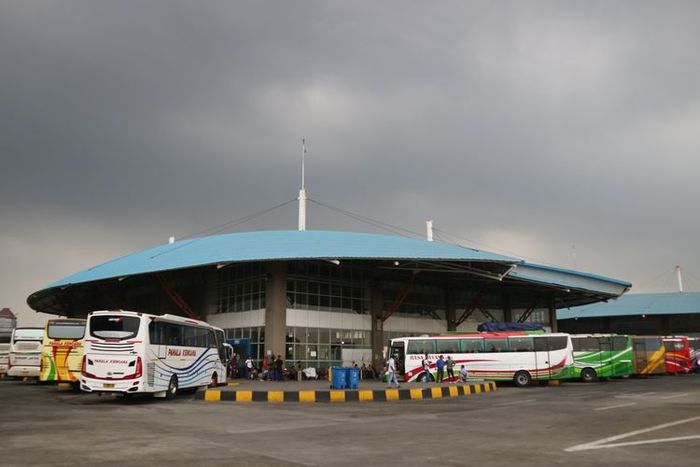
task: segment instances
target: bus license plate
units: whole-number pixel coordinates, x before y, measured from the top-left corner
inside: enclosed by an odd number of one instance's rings
[[[112,383],[103,383],[103,388],[110,388],[110,389],[115,387],[116,386]]]

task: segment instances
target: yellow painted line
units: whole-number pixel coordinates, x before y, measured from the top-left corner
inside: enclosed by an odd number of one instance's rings
[[[458,389],[456,386],[451,386],[450,385],[449,390],[450,397],[458,397],[459,394]]]
[[[219,390],[205,390],[205,400],[208,401],[220,401],[221,399],[221,391]]]
[[[299,402],[303,402],[307,403],[310,402],[312,403],[316,401],[315,392],[316,391],[310,390],[306,390],[304,391],[299,391]]]
[[[484,392],[490,392],[491,388],[489,383],[485,383],[484,382],[483,387]]]
[[[373,391],[371,390],[360,390],[358,391],[359,401],[373,401]]]
[[[436,388],[431,388],[431,395],[433,399],[437,399],[442,398],[442,388],[438,387]]]
[[[476,384],[472,387],[474,388],[474,393],[476,393],[477,394],[482,392],[481,386],[480,384]]]
[[[284,400],[284,392],[282,391],[268,391],[267,394],[267,401],[272,403],[276,403],[283,402]]]
[[[464,394],[467,395],[471,394],[471,386],[469,385],[464,385],[463,388]]]
[[[423,398],[422,393],[422,389],[418,389],[414,388],[415,389],[410,389],[410,396],[411,400],[420,400]]]
[[[496,392],[497,388],[496,382],[492,382],[490,383],[492,386],[492,391]]]
[[[236,391],[236,401],[245,402],[251,402],[252,400],[252,391],[246,390],[248,391]]]
[[[71,385],[72,384],[63,382],[64,383],[58,383],[57,385],[57,389],[60,391],[64,391],[71,390]]]
[[[342,390],[331,390],[330,393],[330,401],[333,402],[345,402],[345,392]]]
[[[227,386],[232,387],[237,386],[240,384],[237,382],[229,382],[228,381]]]
[[[387,389],[386,391],[385,389],[386,400],[389,401],[395,401],[399,400],[399,393],[398,389]]]

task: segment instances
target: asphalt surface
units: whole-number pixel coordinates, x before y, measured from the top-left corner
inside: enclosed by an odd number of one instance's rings
[[[0,466],[38,465],[121,465],[232,465],[279,466],[306,465],[496,465],[697,466],[700,449],[700,375],[688,375],[584,384],[578,383],[529,388],[499,387],[497,392],[466,398],[425,401],[337,404],[227,404],[196,401],[192,394],[182,394],[173,401],[145,398],[128,399],[58,391],[56,387],[0,380]]]

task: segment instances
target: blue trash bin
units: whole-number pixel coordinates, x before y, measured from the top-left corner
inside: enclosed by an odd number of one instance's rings
[[[359,384],[360,376],[359,368],[348,367],[346,377],[347,388],[352,389],[358,389]]]
[[[332,367],[331,369],[332,373],[332,377],[331,386],[332,389],[346,389],[346,372],[345,368],[339,367]]]

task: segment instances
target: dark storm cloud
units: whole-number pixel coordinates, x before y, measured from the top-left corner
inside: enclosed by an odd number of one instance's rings
[[[309,145],[307,176],[310,197],[420,232],[426,218],[434,218],[437,227],[492,248],[573,267],[572,244],[577,267],[637,281],[680,262],[700,274],[700,257],[693,243],[700,223],[695,215],[700,147],[700,28],[700,8],[696,2],[444,2],[428,5],[418,2],[64,2],[4,1],[0,6],[0,133],[3,261],[23,271],[3,281],[2,300],[18,309],[26,295],[57,278],[122,253],[159,243],[172,234],[180,236],[292,199],[298,187],[300,138],[306,135]],[[310,228],[372,229],[311,204]],[[248,229],[296,227],[294,207],[243,226]]]

